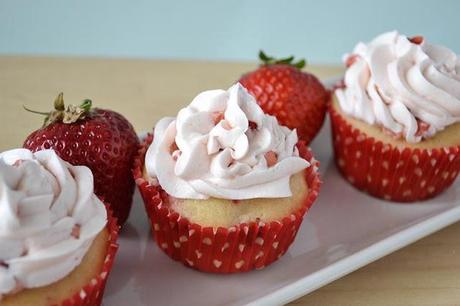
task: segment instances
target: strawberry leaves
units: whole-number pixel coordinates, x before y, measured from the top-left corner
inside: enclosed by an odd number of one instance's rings
[[[91,109],[92,105],[92,100],[86,99],[78,106],[70,104],[66,107],[64,101],[62,92],[54,99],[54,110],[49,112],[41,112],[32,110],[23,105],[23,107],[26,111],[37,114],[46,116],[45,117],[43,128],[55,122],[62,122],[66,124],[70,124],[75,122],[86,117],[89,113]]]
[[[305,67],[306,63],[307,62],[303,59],[302,59],[296,62],[292,62],[294,61],[294,56],[292,56],[285,58],[277,59],[273,57],[266,55],[261,49],[259,52],[259,58],[261,61],[263,65],[282,64],[284,64],[292,66],[296,68],[301,69]]]

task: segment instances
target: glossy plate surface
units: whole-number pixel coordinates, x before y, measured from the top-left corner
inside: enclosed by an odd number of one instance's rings
[[[263,270],[233,275],[216,275],[197,272],[171,260],[158,248],[151,237],[148,222],[140,195],[136,192],[132,213],[119,239],[120,249],[107,285],[104,300],[105,305],[234,305],[276,305],[286,303],[306,294],[371,262],[407,245],[448,225],[460,220],[460,184],[458,180],[445,192],[434,199],[418,204],[394,204],[373,198],[356,190],[340,176],[333,163],[329,121],[327,120],[321,132],[312,145],[316,158],[320,160],[323,184],[319,198],[305,218],[295,241],[286,254],[279,260]]]

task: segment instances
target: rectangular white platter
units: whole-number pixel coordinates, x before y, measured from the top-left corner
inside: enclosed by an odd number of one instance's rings
[[[323,182],[319,198],[305,217],[296,239],[286,254],[279,260],[263,270],[231,275],[216,275],[198,272],[170,259],[157,247],[151,236],[148,222],[140,195],[136,192],[130,217],[119,238],[120,248],[115,261],[115,265],[109,278],[103,304],[113,306],[142,305],[281,305],[307,294],[347,274],[442,228],[460,220],[460,184],[458,180],[445,192],[434,199],[416,204],[396,204],[376,199],[356,190],[343,179],[338,172],[333,161],[329,123],[327,119],[321,132],[311,145],[316,157],[321,163],[320,169]]]

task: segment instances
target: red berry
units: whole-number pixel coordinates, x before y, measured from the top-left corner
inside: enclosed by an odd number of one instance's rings
[[[95,194],[102,198],[109,204],[118,220],[119,225],[123,225],[129,214],[135,185],[131,173],[131,169],[138,146],[138,139],[133,127],[121,114],[108,110],[95,108],[88,111],[84,118],[80,118],[71,123],[64,123],[59,119],[31,133],[25,141],[23,146],[33,151],[37,151],[45,149],[54,149],[61,158],[74,165],[85,165],[91,169],[94,177]]]
[[[279,123],[297,131],[299,138],[309,143],[313,139],[320,129],[324,121],[328,100],[329,102],[329,93],[315,76],[309,73],[303,72],[297,67],[299,63],[295,64],[291,64],[292,58],[286,60],[274,61],[264,55],[271,63],[262,65],[257,69],[242,76],[239,81],[256,99],[258,103],[264,111],[269,114],[277,117]]]

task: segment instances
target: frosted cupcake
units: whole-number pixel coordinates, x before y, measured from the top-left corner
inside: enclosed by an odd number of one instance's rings
[[[460,141],[460,61],[457,55],[445,47],[430,44],[421,36],[409,38],[396,32],[388,32],[377,37],[368,44],[360,43],[356,46],[352,54],[344,57],[348,67],[344,81],[335,92],[335,97],[330,109],[335,157],[339,170],[349,182],[359,189],[378,197],[393,201],[410,202],[430,198],[440,193],[453,183],[460,169],[459,147]]]
[[[317,163],[304,144],[298,141],[296,132],[279,125],[275,117],[264,114],[254,99],[239,83],[227,90],[212,90],[201,93],[190,104],[179,112],[177,118],[163,118],[156,125],[152,142],[152,136],[147,138],[135,164],[134,175],[143,197],[156,242],[165,253],[188,266],[202,271],[224,273],[247,271],[268,265],[284,254],[294,239],[304,215],[316,199],[320,184],[317,172]]]
[[[118,230],[115,219],[108,214],[104,205],[93,193],[93,175],[87,167],[73,166],[62,160],[51,149],[33,153],[26,149],[15,149],[0,154],[0,302],[1,306],[14,305],[31,305],[35,306],[62,305],[100,305],[105,284],[117,247],[116,241]]]

